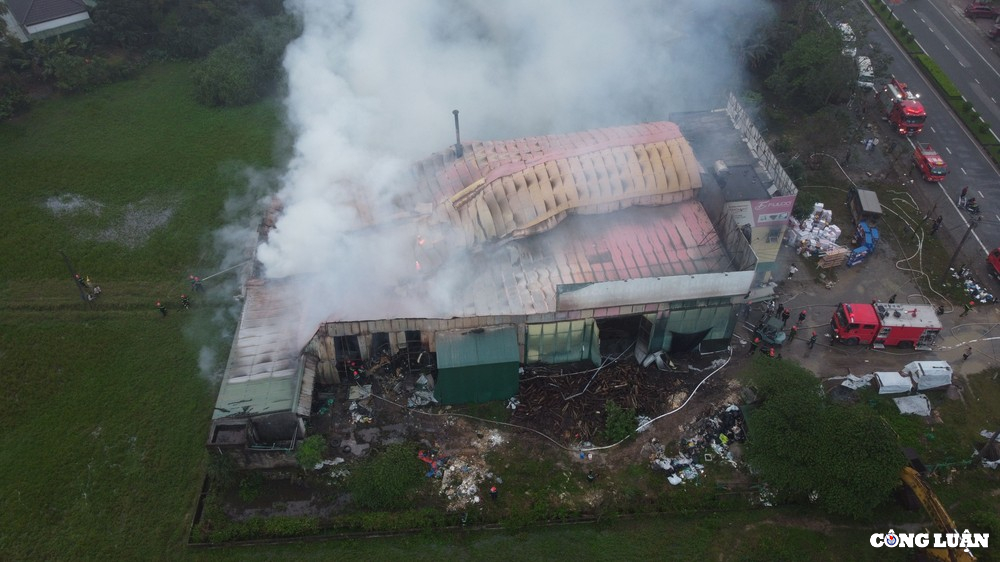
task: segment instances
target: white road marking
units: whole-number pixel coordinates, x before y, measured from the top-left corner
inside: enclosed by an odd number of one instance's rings
[[[996,104],[997,102],[995,98],[993,97],[989,98]]]
[[[999,222],[1000,220],[1000,215],[995,215],[997,218]]]
[[[947,147],[945,147],[945,149],[949,154],[950,156],[952,153],[948,147]]]
[[[930,127],[931,131],[935,133],[936,133],[936,130],[932,127]]]
[[[964,167],[960,167],[961,172],[966,175],[967,175],[967,173],[965,169],[964,171]]]
[[[985,198],[982,192],[977,190],[977,191],[979,194],[980,198]]]
[[[977,79],[979,78],[974,78],[974,79],[977,84],[981,84],[981,82]]]

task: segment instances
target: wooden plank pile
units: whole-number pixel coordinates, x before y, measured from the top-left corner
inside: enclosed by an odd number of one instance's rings
[[[567,441],[582,441],[603,442],[601,435],[605,422],[605,403],[611,399],[622,408],[633,409],[640,415],[657,415],[668,410],[673,397],[688,390],[703,377],[697,373],[668,373],[658,371],[654,368],[645,368],[631,361],[624,361],[606,366],[594,377],[595,368],[589,363],[561,365],[561,370],[550,366],[526,370],[522,378],[518,399],[520,403],[511,416],[511,423],[532,427],[555,438]]]
[[[822,269],[828,269],[833,267],[837,267],[844,264],[851,252],[846,248],[840,247],[830,251],[821,256],[818,262],[818,267]]]

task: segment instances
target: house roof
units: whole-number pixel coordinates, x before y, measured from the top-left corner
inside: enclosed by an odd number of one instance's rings
[[[701,185],[700,167],[688,143],[673,122],[656,122],[636,125],[606,128],[568,134],[531,137],[506,141],[475,141],[463,145],[463,156],[457,159],[451,149],[417,163],[415,170],[417,180],[416,197],[434,206],[434,222],[458,227],[457,234],[465,245],[479,245],[492,240],[520,238],[548,230],[572,213],[605,213],[637,205],[663,204],[691,198]]]
[[[26,26],[34,25],[81,13],[87,12],[87,5],[81,0],[6,0],[11,13],[20,24]]]

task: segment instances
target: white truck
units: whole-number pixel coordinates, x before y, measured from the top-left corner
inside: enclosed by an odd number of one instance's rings
[[[857,49],[855,43],[855,36],[852,27],[847,23],[838,23],[836,27],[840,33],[842,38],[844,47],[843,46],[842,53],[847,56],[855,57],[857,53]]]
[[[855,58],[858,72],[857,85],[862,88],[873,89],[875,88],[875,80],[873,66],[870,58],[866,56],[858,56]]]

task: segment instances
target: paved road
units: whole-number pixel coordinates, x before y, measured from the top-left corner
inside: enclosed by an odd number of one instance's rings
[[[944,180],[935,185],[916,178],[913,191],[920,191],[930,204],[937,203],[948,225],[953,225],[950,234],[956,241],[965,232],[961,225],[968,225],[969,213],[957,209],[956,199],[963,186],[970,186],[970,196],[975,196],[982,205],[984,220],[974,232],[966,251],[976,248],[983,253],[1000,245],[1000,172],[943,99],[925,79],[911,59],[896,45],[888,31],[868,8],[866,2],[859,0],[872,28],[866,39],[868,43],[876,43],[894,58],[890,70],[897,78],[909,84],[911,91],[919,93],[928,115],[923,133],[906,140],[911,144],[916,141],[930,143],[943,155],[953,172]],[[975,50],[961,39],[961,34],[951,27],[951,17],[956,18],[954,23],[969,24],[968,20],[952,9],[951,4],[943,1],[909,0],[893,9],[923,47],[948,73],[957,72],[956,84],[967,87],[962,76],[975,85],[973,74],[963,64],[974,69]],[[959,54],[958,43],[971,50],[965,54]],[[997,87],[992,91],[1000,93],[1000,75],[996,75]],[[985,94],[989,91],[978,85]],[[948,28],[948,35],[940,30]]]
[[[971,101],[995,131],[1000,131],[1000,107],[997,96],[1000,96],[1000,56],[994,51],[1000,44],[986,38],[985,31],[992,26],[992,21],[985,19],[972,20],[962,14],[962,3],[947,0],[927,1],[912,0],[895,8],[896,15],[911,31],[924,50],[938,62],[967,99]]]

